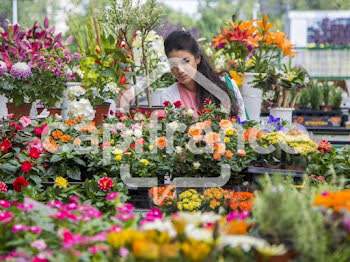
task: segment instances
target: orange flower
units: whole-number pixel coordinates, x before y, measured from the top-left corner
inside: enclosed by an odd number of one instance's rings
[[[246,155],[246,151],[241,149],[238,149],[238,154],[240,157],[244,157]]]
[[[74,126],[75,124],[74,125],[74,120],[66,120],[65,123],[67,126]]]
[[[339,211],[342,209],[346,209],[344,210],[350,211],[350,190],[341,190],[343,191],[333,192],[327,192],[327,191],[322,194],[316,195],[315,200],[313,204],[315,206],[323,206],[327,208],[331,208],[335,210],[335,211]]]
[[[253,206],[252,207],[254,196],[252,193],[246,192],[235,192],[230,200],[230,206],[233,211],[251,211]]]
[[[152,241],[140,239],[136,239],[132,244],[132,250],[135,257],[141,259],[152,260],[156,260],[159,256],[159,254],[158,245],[156,244]]]
[[[219,124],[222,129],[227,130],[225,129],[231,128],[233,127],[232,122],[228,120],[223,120],[225,119],[221,120]]]
[[[250,140],[248,139],[251,138],[255,139],[260,138],[261,134],[261,133],[262,132],[257,129],[253,128],[249,128],[245,131],[244,135],[244,139],[246,142]]]
[[[225,155],[227,159],[229,159],[233,157],[233,153],[229,150],[227,150]]]
[[[58,149],[58,146],[56,142],[52,141],[50,141],[51,139],[51,137],[48,137],[45,141],[44,146],[47,151],[51,153],[55,153]]]
[[[256,32],[257,28],[256,26],[253,26],[253,23],[257,20],[252,20],[248,21],[243,21],[238,25],[238,23],[235,23],[231,22],[231,26],[232,28],[237,27],[237,26],[244,31],[247,30],[247,32],[250,36],[251,35],[255,32]]]
[[[81,143],[81,139],[77,138],[75,138],[73,142],[74,145],[80,145]]]
[[[165,136],[158,138],[157,141],[157,147],[160,149],[164,149],[167,145],[167,141]]]
[[[216,144],[219,140],[219,134],[215,132],[211,132],[206,135],[205,136],[205,142],[208,144],[212,144],[210,145]]]
[[[89,124],[95,126],[96,126],[94,121],[89,121]]]
[[[271,28],[276,26],[276,24],[274,24],[268,23],[268,18],[266,14],[264,14],[262,20],[257,22],[258,23],[258,27],[260,28],[263,33],[268,31]]]
[[[78,124],[79,123],[81,122],[83,118],[81,117],[76,117],[75,120]]]
[[[216,153],[221,155],[225,153],[225,144],[219,143],[218,143],[214,145],[213,148],[215,150],[215,154]]]
[[[188,131],[188,135],[189,137],[193,137],[198,136],[202,134],[202,130],[199,128],[197,127],[199,126],[191,126]]]
[[[224,38],[222,34],[219,34],[219,35],[213,38],[212,41],[212,45],[213,45],[215,49],[219,47],[219,46],[227,43],[225,38]]]
[[[60,140],[63,142],[67,143],[68,142],[72,139],[72,137],[68,135],[64,135],[62,136],[61,136]]]
[[[62,131],[58,130],[57,131],[53,131],[52,134],[53,138],[56,139],[60,139],[62,137],[63,133]]]
[[[212,121],[211,120],[208,120],[204,121],[204,129],[206,127],[210,127],[212,123]]]
[[[221,156],[220,154],[216,153],[213,155],[213,158],[216,160],[220,160]]]
[[[254,48],[260,47],[259,46],[259,41],[262,41],[263,39],[261,35],[255,34],[257,35],[251,36],[250,35],[246,41],[247,45],[249,45]]]
[[[226,234],[231,235],[244,235],[247,233],[248,225],[243,221],[238,220],[233,220],[228,223],[228,224],[223,227],[223,230]]]
[[[172,204],[173,201],[176,197],[175,190],[175,186],[168,185],[164,187],[152,187],[149,191],[149,195],[155,205],[159,206],[163,206],[164,204],[168,206]]]

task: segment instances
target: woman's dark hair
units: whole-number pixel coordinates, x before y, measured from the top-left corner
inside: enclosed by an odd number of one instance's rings
[[[202,51],[199,46],[197,42],[189,32],[183,31],[174,31],[167,37],[164,43],[165,52],[167,56],[173,51],[178,51],[182,50],[190,52],[195,57],[200,57],[200,62],[198,65],[197,70],[206,77],[212,82],[218,86],[228,94],[231,100],[231,105],[230,114],[233,116],[237,116],[239,111],[239,106],[234,92],[229,89],[224,81],[221,80],[219,75],[214,70],[210,64],[208,59]],[[207,91],[207,90],[197,83],[196,84],[196,93],[197,101],[202,107],[204,104],[206,99],[210,99],[214,103],[217,105],[220,105],[220,100],[213,94]]]

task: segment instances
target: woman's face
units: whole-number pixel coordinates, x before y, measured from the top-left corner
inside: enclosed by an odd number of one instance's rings
[[[171,70],[171,71],[174,76],[181,84],[186,85],[192,82],[197,71],[197,67],[200,62],[200,57],[196,57],[192,55],[189,51],[181,50],[172,50],[168,55],[168,59],[170,64]]]

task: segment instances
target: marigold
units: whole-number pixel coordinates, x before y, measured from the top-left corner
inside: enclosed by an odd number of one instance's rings
[[[67,126],[74,126],[75,125],[74,120],[66,120],[65,123]]]
[[[157,141],[157,147],[160,149],[164,149],[167,145],[167,140],[165,136],[158,138]]]
[[[55,186],[59,187],[60,188],[67,188],[68,184],[68,181],[64,178],[60,176],[56,178],[55,181]]]
[[[60,139],[62,137],[63,133],[63,132],[59,130],[56,130],[52,132],[52,137],[55,139]]]
[[[81,117],[76,117],[75,120],[78,124],[79,123],[81,122],[83,118]]]
[[[72,138],[72,137],[68,135],[64,135],[60,137],[60,140],[65,143],[69,142]]]
[[[320,205],[325,207],[334,209],[336,211],[340,211],[341,209],[345,209],[349,211],[350,211],[350,190],[341,190],[343,191],[333,192],[325,192],[322,194],[316,195],[315,200],[313,204],[315,206],[320,206]]]
[[[246,192],[235,192],[230,200],[230,206],[233,211],[251,211],[253,207],[253,202],[254,196],[252,193]]]

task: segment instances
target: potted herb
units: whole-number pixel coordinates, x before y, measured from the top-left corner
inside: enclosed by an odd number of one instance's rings
[[[325,103],[321,106],[321,110],[326,111],[330,111],[332,110],[332,106],[330,103],[331,92],[335,87],[334,82],[332,81],[324,81],[321,86],[322,86],[323,99],[323,103]]]

